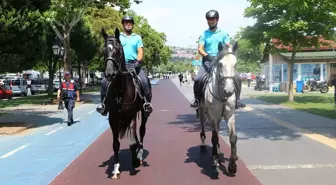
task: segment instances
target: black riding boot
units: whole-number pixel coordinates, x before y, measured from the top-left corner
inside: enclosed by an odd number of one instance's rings
[[[235,109],[243,108],[247,106],[246,105],[240,102],[240,100],[241,88],[237,88],[235,92],[236,98],[236,104]]]
[[[104,116],[107,116],[108,111],[107,104],[107,99],[108,98],[104,97],[100,105],[96,108],[97,112],[98,112]]]
[[[237,109],[246,107],[246,105],[240,102],[240,98],[242,86],[241,80],[239,75],[237,73],[234,79],[234,83],[236,88],[235,94],[236,98],[236,104],[235,108]]]
[[[199,92],[199,85],[198,81],[194,81],[194,87],[193,85],[194,93],[194,98],[195,98],[191,104],[189,105],[192,107],[193,107],[197,108],[199,104],[200,97]]]

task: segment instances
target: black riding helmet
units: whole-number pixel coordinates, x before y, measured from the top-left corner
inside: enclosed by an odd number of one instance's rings
[[[209,10],[206,14],[206,19],[213,18],[219,18],[219,14],[218,11],[214,10]]]
[[[121,23],[122,21],[122,25],[125,21],[129,21],[133,23],[131,24],[134,24],[134,21],[133,17],[127,15],[123,17]]]

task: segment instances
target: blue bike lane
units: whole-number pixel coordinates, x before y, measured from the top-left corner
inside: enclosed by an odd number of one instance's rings
[[[20,185],[23,183],[26,185],[43,185],[48,184],[60,173],[75,159],[109,127],[107,117],[102,116],[95,111],[97,104],[81,105],[74,110],[74,116],[76,123],[68,128],[67,123],[58,123],[37,129],[32,133],[28,133],[23,135],[11,136],[4,136],[0,137],[0,174],[1,184]],[[64,118],[66,117],[66,111],[58,113]],[[158,80],[152,82],[153,85],[158,83]]]

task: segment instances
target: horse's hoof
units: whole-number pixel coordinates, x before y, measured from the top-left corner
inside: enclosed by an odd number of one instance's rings
[[[201,153],[202,152],[206,151],[206,146],[205,145],[201,145],[200,148]]]
[[[237,169],[237,164],[234,162],[230,162],[228,167],[228,171],[229,173],[234,175],[235,173],[236,175]]]
[[[212,167],[215,168],[219,167],[220,165],[217,161],[215,162],[213,162]]]
[[[120,179],[120,173],[115,173],[117,174],[113,174],[111,178],[112,178],[112,180]]]
[[[135,169],[136,168],[140,167],[141,163],[141,160],[139,159],[134,160],[132,161],[132,165]]]

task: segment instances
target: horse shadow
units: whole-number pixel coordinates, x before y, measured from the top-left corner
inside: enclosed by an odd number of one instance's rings
[[[219,179],[219,175],[218,171],[214,170],[212,166],[212,147],[211,147],[207,145],[205,151],[200,151],[200,146],[196,146],[190,147],[187,151],[187,159],[183,162],[186,163],[193,163],[197,164],[198,167],[201,168],[200,173],[205,175],[207,176],[211,179]],[[219,167],[219,169],[222,173],[228,177],[234,177],[234,175],[230,174],[227,170],[223,163],[227,162],[230,160],[227,158],[225,158],[223,153],[220,154],[220,159],[221,163]]]
[[[119,169],[120,173],[128,171],[130,176],[138,175],[136,174],[141,170],[133,168],[132,163],[131,156],[131,151],[128,149],[123,149],[119,151],[119,159],[120,167]],[[97,167],[107,167],[106,171],[104,172],[107,174],[107,178],[111,178],[112,177],[112,173],[114,169],[114,155],[112,155],[109,159],[105,161],[100,165]],[[149,154],[148,150],[144,149],[143,156],[143,162],[142,167],[147,167],[151,166],[144,160],[149,156]]]

